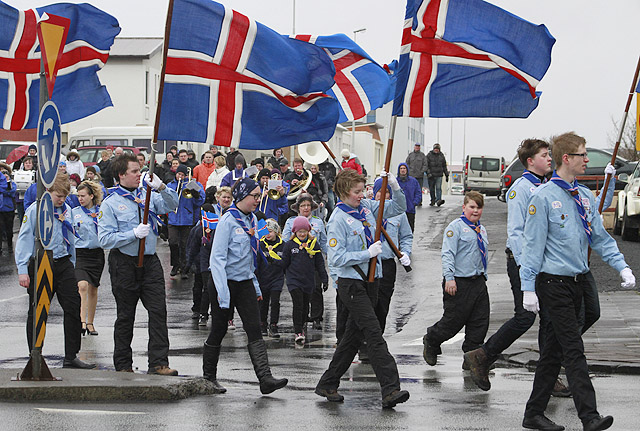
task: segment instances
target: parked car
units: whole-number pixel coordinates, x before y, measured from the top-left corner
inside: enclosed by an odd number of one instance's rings
[[[476,191],[490,195],[499,195],[501,190],[501,176],[505,166],[505,161],[503,157],[498,157],[479,155],[466,155],[463,177],[464,192],[472,191]]]
[[[9,141],[4,142],[0,142],[0,161],[5,162],[9,154],[15,149],[23,145],[30,145],[35,143],[33,142],[27,142]]]
[[[620,175],[619,182],[624,184],[624,188],[618,194],[618,199],[615,213],[613,234],[621,235],[623,240],[638,240],[640,224],[640,164],[636,164],[635,168],[631,175],[627,177]]]
[[[107,146],[85,146],[74,149],[79,155],[80,159],[85,167],[94,165],[98,163],[101,159],[101,152],[106,150]],[[124,152],[130,152],[134,154],[137,154],[141,152],[145,153],[146,158],[148,161],[148,156],[146,153],[147,149],[143,147],[123,147]]]
[[[586,148],[588,154],[589,160],[584,176],[603,176],[605,167],[611,160],[612,152],[602,149],[590,148]],[[501,191],[498,199],[504,202],[506,201],[506,194],[509,188],[517,179],[521,177],[524,170],[522,163],[516,157],[507,168],[504,172],[501,178]],[[622,157],[618,156],[614,166],[617,172],[617,175],[624,174],[630,175],[634,172],[637,162],[630,162]],[[579,180],[579,182],[592,190],[602,187],[602,181],[592,180]],[[622,190],[625,186],[625,182],[616,182],[616,190]],[[555,169],[555,164],[552,160],[552,169]]]

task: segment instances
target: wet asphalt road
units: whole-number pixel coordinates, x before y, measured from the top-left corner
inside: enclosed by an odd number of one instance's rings
[[[310,340],[302,347],[294,346],[291,317],[291,300],[286,290],[282,296],[281,330],[285,335],[279,340],[267,340],[274,376],[290,378],[289,387],[267,396],[261,397],[246,349],[246,338],[241,328],[228,334],[224,342],[218,377],[229,390],[225,395],[203,396],[172,403],[89,403],[0,403],[1,430],[43,429],[94,430],[107,429],[202,430],[206,429],[271,430],[292,429],[365,430],[504,430],[519,429],[525,404],[531,389],[533,373],[525,368],[509,368],[501,363],[491,376],[493,388],[488,393],[477,389],[466,372],[461,371],[461,333],[445,345],[436,367],[428,367],[422,358],[421,338],[427,327],[440,318],[442,311],[439,256],[442,230],[459,212],[461,197],[449,197],[442,208],[418,208],[412,270],[409,274],[400,269],[385,334],[390,350],[397,360],[403,388],[411,392],[411,400],[391,411],[380,409],[380,391],[371,367],[356,360],[342,381],[341,391],[347,400],[342,404],[331,404],[313,394],[313,389],[334,351],[335,293],[332,288],[325,294],[325,328],[321,331],[309,330]],[[167,272],[166,283],[171,347],[169,364],[183,375],[201,375],[201,347],[209,328],[199,328],[191,318],[191,280],[171,280],[168,276],[168,245],[159,245],[159,254]],[[22,368],[27,362],[27,351],[24,329],[27,300],[24,289],[18,286],[13,255],[0,258],[0,368]],[[612,429],[637,430],[636,416],[637,394],[640,390],[640,378],[636,376],[612,375],[592,375],[601,413],[614,415],[616,421]],[[101,368],[112,369],[112,325],[116,314],[106,270],[100,287],[96,326],[101,335],[83,337],[81,358],[97,362]],[[504,256],[506,205],[489,197],[483,217],[489,236],[490,290],[507,288]],[[62,359],[62,329],[60,308],[54,298],[50,315],[45,353],[49,367],[60,367]],[[146,371],[147,318],[145,310],[139,305],[133,346],[134,364],[141,372]],[[552,399],[547,415],[570,429],[582,429],[571,399]],[[640,243],[624,243],[621,247],[633,269],[638,267]],[[611,288],[617,278],[602,273],[601,289]],[[596,257],[593,263],[598,272],[600,259]]]

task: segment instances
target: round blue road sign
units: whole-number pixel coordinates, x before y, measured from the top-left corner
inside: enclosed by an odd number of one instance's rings
[[[54,218],[54,207],[52,198],[49,192],[45,191],[42,196],[39,202],[37,223],[38,227],[40,240],[44,248],[47,249],[51,243],[53,234]]]
[[[40,112],[38,127],[38,169],[40,176],[45,188],[50,188],[55,179],[61,152],[61,140],[60,119],[58,110],[56,106],[52,101],[48,101],[43,106]]]

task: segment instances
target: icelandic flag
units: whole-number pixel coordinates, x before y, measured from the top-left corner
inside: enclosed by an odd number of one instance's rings
[[[482,0],[408,0],[403,34],[397,85],[393,114],[408,117],[485,117],[526,118],[537,106],[540,93],[535,91],[536,86],[545,74],[551,62],[551,51],[555,40],[544,25],[535,25]]]
[[[283,36],[249,18],[218,3],[208,0],[175,0],[172,13],[158,139],[193,141],[244,149],[268,149],[294,145],[315,140],[328,141],[334,133],[338,118],[338,102],[325,93],[333,86],[335,70],[332,62],[323,49],[311,44]]]
[[[218,227],[217,226],[219,220],[219,216],[214,212],[208,212],[204,210],[201,209],[201,213],[202,223],[204,228],[214,230]]]
[[[44,13],[61,16],[71,20],[60,66],[51,98],[57,105],[62,123],[67,123],[90,115],[112,105],[107,89],[99,81],[97,73],[105,64],[109,55],[109,50],[120,30],[118,22],[114,17],[88,4],[78,4],[60,3],[23,11],[14,8],[0,1],[0,129],[15,130],[36,128],[39,115],[39,78],[41,53],[36,31],[37,22]]]
[[[263,219],[259,220],[258,221],[257,226],[258,230],[257,231],[259,238],[261,238],[267,235],[268,235],[269,232],[267,228],[266,221]]]
[[[363,49],[347,36],[343,34],[325,36],[296,35],[295,39],[301,40],[323,47],[332,60],[336,69],[335,84],[327,93],[338,100],[340,104],[340,112],[339,123],[355,120],[365,117],[370,111],[379,108],[389,101],[388,96],[390,85],[390,80],[386,71],[371,58]]]

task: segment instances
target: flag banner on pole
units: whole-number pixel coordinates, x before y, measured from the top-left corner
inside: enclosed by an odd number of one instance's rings
[[[312,44],[286,37],[251,19],[218,3],[208,0],[174,0],[164,81],[158,139],[193,141],[249,149],[268,149],[294,145],[315,140],[328,141],[334,133],[339,114],[337,101],[325,93],[334,85],[335,69],[331,60],[323,49]]]
[[[635,90],[636,94],[636,99],[637,103],[636,108],[636,151],[640,151],[640,135],[639,137],[638,132],[640,129],[640,80]]]
[[[551,51],[555,40],[544,25],[535,25],[489,3],[479,0],[408,0],[403,32],[399,71],[393,113],[398,116],[415,117],[483,117],[526,118],[537,107],[540,94],[534,90],[546,72],[551,62]]]
[[[389,101],[390,80],[386,71],[379,65],[358,45],[350,38],[342,33],[328,36],[295,35],[295,39],[301,40],[323,47],[332,60],[336,69],[335,84],[327,93],[338,100],[340,107],[339,123],[355,120],[365,117],[370,111],[379,108]]]
[[[206,229],[216,230],[217,226],[219,219],[218,215],[214,212],[209,212],[201,209],[201,215],[203,226]]]
[[[36,30],[37,23],[45,13],[68,18],[71,22],[60,63],[54,90],[50,98],[58,107],[62,123],[68,123],[88,116],[112,105],[107,89],[99,81],[97,73],[105,64],[109,55],[109,51],[120,28],[117,20],[110,15],[88,4],[78,4],[60,3],[23,11],[14,8],[0,1],[0,128],[10,130],[32,129],[36,127],[39,114],[39,80],[41,52]]]

